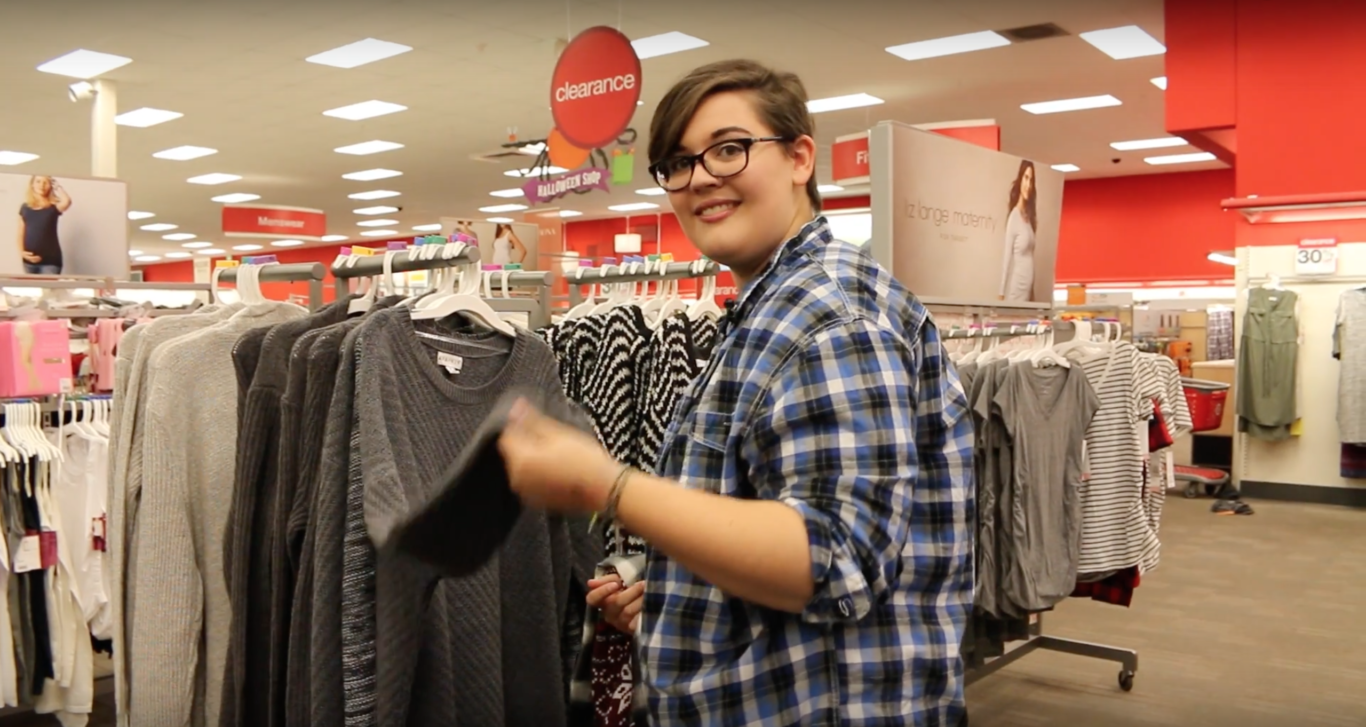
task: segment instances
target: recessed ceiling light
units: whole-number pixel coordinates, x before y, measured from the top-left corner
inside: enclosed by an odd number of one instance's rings
[[[1180,146],[1186,145],[1187,141],[1179,137],[1163,137],[1161,138],[1147,139],[1116,142],[1109,144],[1112,148],[1122,151],[1127,151]]]
[[[1165,46],[1137,25],[1129,25],[1115,28],[1079,33],[1082,39],[1114,59],[1119,60],[1164,54],[1166,50]]]
[[[1032,114],[1046,114],[1109,107],[1122,105],[1122,101],[1109,94],[1097,96],[1084,97],[1032,103],[1020,105],[1022,109]]]
[[[340,68],[349,69],[406,53],[412,50],[410,46],[371,38],[362,40],[307,57],[307,62]]]
[[[655,186],[657,187],[649,187],[635,190],[636,194],[647,196],[660,196],[668,193],[665,189]]]
[[[585,213],[575,210],[560,210],[557,215],[561,218],[571,218],[581,216]]]
[[[389,190],[373,190],[373,191],[354,193],[347,196],[351,199],[362,200],[366,201],[400,196],[400,192]]]
[[[632,203],[609,206],[608,210],[625,212],[630,211],[638,211],[652,209],[656,209],[660,206],[653,203],[643,202],[638,203]]]
[[[345,235],[326,235],[321,238],[322,241],[327,242],[334,242],[343,241],[349,238]]]
[[[139,220],[154,217],[155,213],[140,211],[130,211],[126,214],[129,220]]]
[[[201,249],[213,247],[213,243],[205,241],[197,241],[195,242],[188,242],[181,245],[183,248],[192,249]]]
[[[182,259],[192,257],[193,253],[181,251],[166,252],[164,256],[168,259]]]
[[[271,242],[271,245],[277,247],[297,247],[306,244],[300,240],[278,240]]]
[[[360,233],[363,236],[370,237],[391,236],[395,236],[399,234],[396,230],[367,230]]]
[[[1066,173],[1080,171],[1080,167],[1076,165],[1068,163],[1064,163],[1051,165],[1052,170]]]
[[[520,153],[533,156],[537,156],[546,149],[545,143],[541,142],[536,142],[538,143],[523,145],[516,150]]]
[[[544,174],[560,174],[568,171],[567,169],[556,166],[550,166],[546,167],[534,167],[530,169],[522,169],[508,170],[504,172],[505,176],[523,178],[541,177]]]
[[[844,187],[832,184],[824,184],[822,185],[818,185],[817,191],[821,193],[832,193],[844,191]]]
[[[1218,158],[1214,154],[1205,152],[1193,153],[1147,157],[1143,160],[1150,165],[1162,165],[1203,162],[1216,160]]]
[[[159,232],[177,229],[178,225],[167,223],[155,223],[141,226],[139,229],[150,232]]]
[[[155,262],[161,260],[161,256],[155,255],[141,255],[134,258],[135,261],[142,262]]]
[[[374,140],[336,148],[333,150],[338,153],[354,155],[366,155],[403,148],[405,146],[399,143],[379,140]]]
[[[142,250],[132,250],[130,249],[127,254],[131,257],[135,257],[144,254]]]
[[[93,78],[132,62],[130,58],[83,49],[79,49],[44,63],[36,67],[38,71],[82,79]]]
[[[884,103],[883,99],[863,93],[812,100],[807,103],[809,113],[819,113],[878,105]]]
[[[324,111],[323,114],[327,116],[349,120],[362,120],[407,110],[407,107],[398,104],[376,100],[372,100]]]
[[[154,108],[144,107],[115,116],[115,122],[119,125],[140,128],[145,128],[153,126],[183,117],[182,113]]]
[[[490,192],[491,196],[502,198],[514,198],[523,197],[525,193],[521,188],[509,188]]]
[[[490,213],[497,213],[519,211],[528,209],[527,205],[512,203],[514,204],[506,204],[483,207],[479,208],[479,212]]]
[[[490,217],[486,218],[487,222],[496,224],[501,223],[513,223],[516,221],[512,218],[502,217]]]
[[[359,208],[352,211],[356,214],[363,215],[372,215],[387,214],[399,211],[399,208],[391,206],[371,206],[373,207]]]
[[[207,248],[196,251],[201,255],[217,255],[225,253],[225,250],[217,248]]]
[[[357,181],[370,181],[401,176],[403,172],[380,168],[376,168],[342,175],[342,178]]]
[[[193,184],[208,185],[217,185],[237,181],[243,178],[239,175],[223,173],[210,173],[189,178],[186,181]]]
[[[39,155],[28,153],[12,151],[0,151],[0,165],[6,165],[10,166],[24,163],[38,159]]]
[[[1211,252],[1207,254],[1207,260],[1214,262],[1232,266],[1236,266],[1238,262],[1236,257],[1227,253],[1215,252]]]
[[[995,48],[1010,45],[1009,39],[993,31],[982,31],[908,43],[884,48],[887,52],[908,61],[912,61]]]
[[[414,226],[411,228],[415,231],[429,232],[440,231],[443,226],[439,223],[434,223],[432,224],[427,224]]]
[[[1167,76],[1161,76],[1150,79],[1150,82],[1161,90],[1167,90],[1168,84]]]
[[[650,58],[676,53],[708,46],[710,42],[676,31],[661,34],[638,39],[631,42],[639,59],[644,60]]]
[[[173,241],[192,240],[197,236],[191,233],[185,233],[173,233],[162,236],[162,239]]]
[[[382,227],[399,224],[397,220],[387,219],[373,219],[369,220],[358,221],[356,224],[363,227]]]
[[[260,199],[260,195],[248,193],[231,193],[223,195],[212,197],[211,201],[227,204],[234,204],[252,201]]]
[[[164,150],[153,154],[154,158],[182,161],[195,159],[218,153],[216,149],[204,147],[186,145]]]
[[[235,245],[232,249],[238,251],[254,251],[263,249],[263,246],[258,244],[243,244],[239,245]]]

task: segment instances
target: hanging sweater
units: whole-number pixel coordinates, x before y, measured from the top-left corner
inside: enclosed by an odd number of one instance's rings
[[[269,302],[246,307],[227,320],[160,346],[149,362],[156,374],[146,398],[145,468],[138,528],[145,536],[138,538],[133,589],[137,607],[128,644],[131,660],[131,722],[138,727],[218,725],[231,615],[224,577],[223,544],[232,494],[236,444],[237,396],[231,351],[241,334],[252,328],[276,324],[305,316],[306,310],[290,304]]]

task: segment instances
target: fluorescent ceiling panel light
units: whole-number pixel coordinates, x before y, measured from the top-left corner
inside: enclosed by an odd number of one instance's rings
[[[145,254],[140,250],[129,250],[127,254],[131,257],[135,257]]]
[[[411,46],[370,38],[362,40],[307,57],[307,62],[345,69],[350,69],[406,53],[412,50]]]
[[[144,107],[115,116],[115,122],[119,125],[140,128],[146,128],[177,119],[182,117],[183,113],[159,109]]]
[[[483,207],[479,208],[480,212],[493,214],[507,212],[519,211],[528,209],[528,205],[518,204],[506,204]]]
[[[374,215],[387,214],[399,211],[399,208],[391,206],[375,206],[371,207],[353,209],[354,214],[365,215]]]
[[[231,193],[223,195],[212,197],[211,201],[227,204],[235,204],[252,201],[260,199],[260,195],[248,193]]]
[[[1161,76],[1150,79],[1151,83],[1160,89],[1165,91],[1168,87],[1168,80],[1166,76]]]
[[[370,181],[401,176],[403,172],[380,168],[376,168],[342,175],[342,178],[357,181]]]
[[[557,215],[561,218],[571,218],[581,216],[585,213],[575,210],[560,210]]]
[[[162,232],[177,229],[178,226],[174,224],[164,223],[155,223],[141,226],[139,229],[150,232]]]
[[[546,146],[543,142],[538,142],[539,143],[525,145],[518,148],[517,151],[520,153],[533,156],[538,156],[541,152],[545,150]]]
[[[201,249],[213,247],[213,243],[205,241],[196,241],[194,242],[189,242],[181,244],[183,248],[192,249]]]
[[[356,193],[348,195],[349,199],[362,200],[366,201],[400,196],[400,192],[389,190],[372,190],[374,191]]]
[[[224,254],[225,250],[217,248],[208,248],[206,249],[202,249],[198,251],[198,254],[205,255],[215,255]]]
[[[140,211],[130,211],[126,214],[129,220],[137,220],[150,218],[155,216],[155,213]]]
[[[1066,163],[1061,164],[1050,165],[1053,170],[1066,173],[1080,171],[1080,167],[1074,164]]]
[[[399,143],[379,140],[374,140],[336,148],[333,150],[338,153],[354,155],[368,155],[402,148],[405,146]]]
[[[39,155],[28,153],[12,151],[0,151],[0,165],[5,165],[9,166],[21,164],[38,159]]]
[[[346,240],[349,237],[345,235],[326,235],[321,238],[322,241],[327,242],[337,242]]]
[[[700,48],[708,46],[710,42],[676,31],[661,34],[638,39],[631,42],[639,59],[644,60],[650,58],[672,54]]]
[[[1207,255],[1207,260],[1214,262],[1232,266],[1236,266],[1238,262],[1237,258],[1226,253],[1212,252]]]
[[[551,166],[547,167],[534,167],[530,169],[522,169],[508,170],[504,172],[505,176],[523,178],[539,177],[543,174],[560,174],[568,171],[567,169],[556,166]]]
[[[243,244],[239,245],[235,245],[232,249],[238,251],[256,251],[264,248],[263,246],[258,244]]]
[[[505,223],[509,224],[514,222],[515,220],[511,218],[503,217],[489,217],[485,220],[490,223]]]
[[[651,209],[657,209],[659,205],[647,202],[641,202],[637,203],[632,203],[609,206],[608,209],[614,211],[626,212],[631,211],[639,211]]]
[[[883,99],[864,93],[855,94],[812,100],[808,102],[808,112],[813,113],[819,113],[878,105],[884,103]]]
[[[376,100],[372,100],[324,111],[323,114],[327,116],[349,120],[362,120],[407,110],[407,107],[398,104]]]
[[[413,231],[430,232],[440,231],[443,226],[439,223],[435,223],[431,224],[428,224],[413,226]]]
[[[1216,160],[1217,158],[1214,154],[1205,152],[1193,153],[1147,157],[1143,160],[1150,165],[1165,165],[1203,162]]]
[[[490,192],[491,196],[502,198],[516,198],[524,196],[524,191],[520,188],[509,188]]]
[[[844,187],[832,184],[824,184],[822,185],[818,185],[818,193],[832,193],[844,191]]]
[[[183,259],[192,257],[193,253],[182,251],[174,251],[165,253],[164,257],[168,259]]]
[[[154,158],[182,161],[195,159],[218,153],[218,150],[205,147],[187,145],[164,150],[153,154]]]
[[[271,245],[275,247],[297,247],[306,244],[300,240],[278,240],[272,242]]]
[[[359,233],[363,236],[369,237],[392,236],[396,236],[400,233],[394,230],[369,230]]]
[[[193,184],[208,185],[217,185],[237,181],[243,178],[239,175],[221,173],[210,173],[189,178],[186,181]]]
[[[1109,144],[1112,148],[1122,151],[1127,151],[1182,146],[1187,144],[1187,141],[1179,137],[1165,137],[1159,138],[1116,142]]]
[[[1005,37],[993,31],[982,31],[903,44],[884,48],[887,52],[908,61],[913,61],[982,50],[1010,45],[1010,41]]]
[[[1164,54],[1167,47],[1136,25],[1129,25],[1109,29],[1079,33],[1081,38],[1113,59],[1120,60]]]
[[[370,220],[357,221],[356,225],[364,227],[382,227],[399,224],[398,220],[386,219],[374,219]]]
[[[120,56],[82,49],[79,49],[44,63],[37,67],[37,71],[82,79],[89,79],[131,63],[132,59]]]
[[[141,255],[134,258],[135,261],[140,262],[155,262],[161,260],[161,257],[157,255]]]
[[[1084,97],[1024,104],[1020,107],[1025,111],[1032,114],[1046,114],[1118,106],[1123,102],[1111,95],[1107,95]]]
[[[660,187],[649,187],[635,190],[636,194],[647,196],[659,196],[667,194],[666,190]]]
[[[193,240],[196,236],[194,233],[173,233],[162,236],[162,239],[173,241]]]

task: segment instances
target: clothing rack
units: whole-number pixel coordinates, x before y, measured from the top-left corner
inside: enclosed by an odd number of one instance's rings
[[[1306,276],[1302,275],[1268,276],[1249,277],[1246,281],[1246,287],[1250,288],[1260,286],[1272,282],[1284,285],[1328,284],[1347,285],[1366,285],[1366,276],[1360,275],[1338,275]]]
[[[713,261],[707,260],[700,264],[696,261],[666,263],[664,271],[654,270],[646,273],[643,269],[639,272],[621,265],[611,265],[599,267],[579,267],[572,273],[566,273],[565,278],[569,284],[570,302],[571,307],[579,305],[584,299],[579,288],[583,285],[596,284],[611,284],[676,280],[717,276],[720,267]]]
[[[260,266],[260,282],[307,282],[309,286],[309,310],[316,310],[322,306],[323,282],[326,276],[326,268],[320,263],[273,263]],[[242,267],[226,267],[216,269],[220,281],[235,282]]]
[[[474,246],[468,246],[458,255],[448,258],[437,255],[429,259],[424,256],[415,257],[412,250],[401,250],[390,256],[384,251],[379,251],[373,255],[357,258],[352,261],[334,263],[331,270],[335,281],[336,292],[339,297],[350,294],[350,279],[379,276],[384,274],[386,257],[390,257],[390,272],[397,273],[448,268],[477,263],[480,259],[479,249]]]
[[[969,667],[964,682],[969,685],[1000,670],[1037,650],[1051,651],[1119,663],[1121,667],[1118,677],[1118,683],[1123,692],[1131,691],[1138,666],[1138,654],[1135,650],[1046,635],[1042,632],[1042,614],[1034,614],[1030,616],[1027,640],[1007,649],[1004,655],[992,659],[976,667]]]
[[[536,330],[550,325],[551,287],[553,283],[553,274],[549,271],[497,270],[486,270],[482,272],[486,282],[484,300],[497,312],[523,312],[529,315],[529,328]],[[536,288],[535,299],[504,297],[499,297],[504,286],[504,280],[507,288]]]

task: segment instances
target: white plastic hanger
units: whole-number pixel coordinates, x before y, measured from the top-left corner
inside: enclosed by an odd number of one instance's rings
[[[511,337],[516,337],[516,328],[501,318],[479,295],[480,275],[472,263],[464,266],[461,271],[460,286],[452,293],[439,292],[418,301],[412,308],[411,320],[433,320],[442,319],[458,313],[462,313],[478,319],[494,330]]]
[[[564,320],[570,320],[582,318],[590,315],[594,307],[597,305],[596,300],[600,293],[600,286],[589,283],[589,295],[580,303],[569,310],[565,315]],[[581,286],[582,275],[585,268],[581,266],[574,271],[575,286]]]
[[[222,296],[221,281],[221,277],[226,267],[215,267],[211,275],[211,302],[220,304],[225,302]]]
[[[725,314],[715,301],[715,275],[703,275],[707,269],[708,262],[704,259],[697,259],[692,270],[693,275],[702,277],[702,281],[697,298],[687,309],[687,316],[693,320],[698,320],[705,316],[714,319],[719,319]]]
[[[591,309],[588,315],[597,315],[604,314],[623,303],[622,294],[630,295],[630,286],[619,284],[613,284],[607,295],[607,299],[603,302],[596,305]],[[607,265],[602,268],[602,276],[612,275],[614,271],[619,274],[625,274],[629,271],[626,265]]]
[[[348,316],[367,313],[373,305],[377,297],[381,278],[372,276],[362,279],[362,283],[358,285],[358,292],[363,286],[364,290],[357,298],[350,301],[348,305]],[[396,251],[385,251],[385,267],[391,271],[391,260]],[[351,255],[347,261],[347,267],[353,267],[359,256]]]

